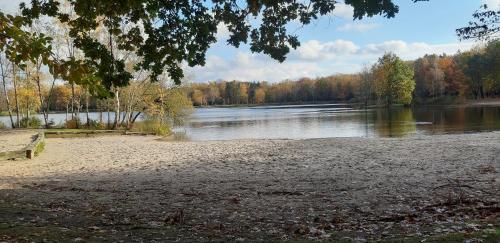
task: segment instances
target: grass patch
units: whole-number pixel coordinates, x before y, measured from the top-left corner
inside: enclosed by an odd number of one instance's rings
[[[34,155],[37,156],[42,152],[44,151],[45,147],[45,141],[42,141],[38,143],[35,148]]]
[[[136,122],[131,130],[131,132],[141,133],[144,134],[149,134],[163,136],[167,136],[171,134],[172,132],[170,126],[165,124],[159,124],[161,123],[155,120],[144,120],[146,121]]]

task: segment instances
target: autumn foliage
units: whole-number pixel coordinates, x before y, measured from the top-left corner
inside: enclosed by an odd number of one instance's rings
[[[245,82],[241,81],[222,81],[191,84],[189,88],[189,95],[195,105],[201,106],[214,105],[229,105],[279,103],[349,102],[357,102],[367,104],[378,104],[398,103],[402,104],[417,103],[430,103],[459,102],[466,99],[480,99],[500,96],[500,41],[493,41],[483,47],[478,47],[470,51],[458,53],[454,55],[427,55],[412,61],[404,61],[393,55],[386,55],[371,67],[366,67],[361,73],[336,75],[312,79],[307,77],[296,80],[286,80],[276,83],[271,83],[264,81]]]

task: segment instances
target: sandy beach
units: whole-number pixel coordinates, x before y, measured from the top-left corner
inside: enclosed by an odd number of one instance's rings
[[[22,150],[33,140],[33,136],[37,134],[36,132],[32,131],[24,131],[20,130],[22,131],[0,131],[0,153],[15,151]]]
[[[498,228],[500,213],[500,132],[472,134],[425,136],[409,138],[343,138],[300,140],[250,140],[195,142],[164,142],[155,137],[126,136],[62,139],[47,139],[44,153],[33,160],[17,161],[0,161],[0,217],[0,240],[13,241],[26,238],[61,239],[80,241],[120,240],[143,241],[254,241],[298,239],[324,240],[329,239],[349,239],[357,241],[411,237],[423,237],[452,232],[473,232]]]

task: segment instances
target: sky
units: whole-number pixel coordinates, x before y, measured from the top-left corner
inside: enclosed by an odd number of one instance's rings
[[[352,7],[340,3],[332,14],[321,18],[310,25],[303,27],[296,23],[292,23],[288,26],[290,31],[298,35],[302,45],[297,49],[291,52],[284,63],[280,63],[262,54],[251,53],[247,45],[243,45],[237,49],[226,44],[228,33],[227,29],[221,23],[217,36],[219,41],[208,50],[206,66],[201,67],[185,68],[188,78],[194,82],[203,82],[217,80],[263,81],[276,82],[288,79],[295,79],[306,77],[312,78],[343,73],[354,73],[360,71],[365,65],[371,65],[386,52],[394,52],[405,60],[415,59],[426,54],[453,54],[459,51],[466,51],[478,44],[468,41],[460,41],[456,35],[455,29],[465,26],[472,18],[474,11],[478,9],[481,4],[488,4],[489,8],[500,9],[500,0],[435,0],[414,3],[410,0],[394,0],[401,9],[395,18],[387,19],[379,16],[352,21]],[[0,7],[1,11],[13,12],[22,0],[0,0]]]

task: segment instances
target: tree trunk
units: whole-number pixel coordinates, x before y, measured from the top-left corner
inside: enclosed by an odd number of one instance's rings
[[[44,124],[47,129],[49,125],[48,122],[48,114],[45,108],[45,104],[41,88],[40,72],[41,64],[37,63],[37,70],[36,79],[37,88],[40,104],[40,108],[43,114],[44,120]]]
[[[53,77],[53,82],[52,80],[51,88],[49,90],[48,96],[47,98],[45,112],[46,110],[46,120],[48,121],[50,110],[50,106],[52,98],[53,90],[55,86],[56,77]],[[49,128],[47,125],[46,128]]]
[[[103,114],[102,107],[100,107],[99,112],[100,112],[99,115],[99,120],[100,124],[103,124]]]
[[[114,123],[112,128],[113,130],[117,128],[119,124],[118,124],[120,120],[120,102],[119,89],[120,88],[116,87],[115,98],[115,116]],[[113,36],[110,30],[109,32],[109,48],[112,60],[114,60],[113,41]],[[112,63],[111,69],[112,75],[114,75],[114,63]],[[112,22],[110,18],[110,22]]]
[[[163,90],[160,90],[160,94],[161,96],[160,101],[161,99],[160,114],[160,125],[163,125],[164,117],[165,114],[164,109],[164,101]]]
[[[120,101],[119,92],[119,88],[116,88],[115,97],[115,117],[113,127],[113,129],[116,129],[118,127],[120,120],[121,115],[120,114]]]
[[[13,77],[12,77],[14,88],[14,95],[16,107],[17,126],[19,129],[20,125],[20,111],[18,99],[17,85],[16,76],[16,72],[15,65],[13,65]]]
[[[66,126],[67,128],[68,119],[69,109],[69,105],[67,102],[66,107]]]
[[[107,110],[107,126],[106,124],[107,129],[109,129],[111,124],[110,115],[111,115],[110,112],[109,105],[108,103]]]
[[[30,125],[30,106],[29,97],[26,103],[26,127],[29,127]]]
[[[133,113],[134,113],[132,105],[130,103],[128,110],[128,115],[126,119],[127,119],[126,121],[126,125],[127,129],[130,129],[130,123],[134,115]]]
[[[141,112],[137,112],[137,113],[131,120],[128,125],[128,129],[131,129],[135,123],[138,117],[140,116]]]
[[[80,129],[81,127],[81,121],[80,116],[81,110],[83,107],[83,105],[81,103],[81,98],[79,95],[78,100],[77,102],[75,98],[76,108],[75,119],[77,128]]]
[[[127,110],[121,112],[124,113],[122,117],[121,115],[121,123],[120,121],[121,126],[124,126],[126,123],[125,124],[126,120],[127,116],[128,118],[128,114]]]
[[[86,91],[86,114],[87,128],[90,128],[89,110],[89,94],[87,90]]]
[[[6,85],[6,70],[4,70],[4,64],[2,59],[0,59],[0,64],[2,79],[3,85],[3,89],[7,106],[8,110],[9,117],[11,122],[11,127],[14,128],[15,128],[15,124],[12,115],[12,111]]]
[[[75,114],[74,110],[75,104],[75,90],[74,85],[75,84],[71,83],[71,94],[72,92],[71,99],[71,112],[72,112],[71,116],[72,120],[75,118]]]

